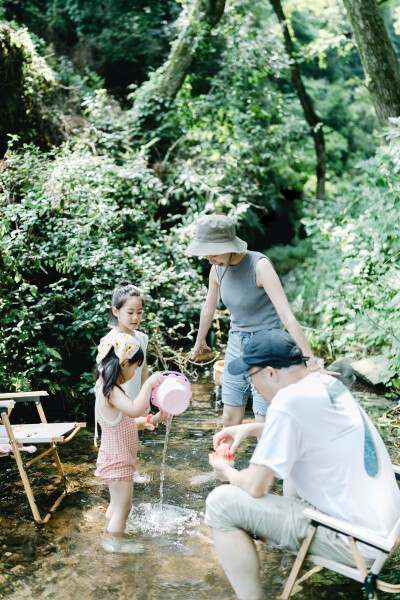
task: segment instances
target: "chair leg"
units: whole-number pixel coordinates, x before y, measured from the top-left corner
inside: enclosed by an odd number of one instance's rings
[[[306,556],[310,545],[314,536],[316,529],[313,525],[309,525],[307,535],[303,541],[301,545],[297,555],[291,571],[281,596],[282,600],[287,600],[290,596],[295,583],[297,579],[298,574]]]
[[[65,482],[66,480],[62,464],[59,457],[55,443],[51,443],[49,449],[25,465],[24,464],[7,414],[3,414],[2,419],[8,435],[9,439],[24,488],[33,516],[35,521],[40,524],[46,524],[67,493]],[[42,518],[38,509],[29,479],[26,470],[29,465],[50,452],[52,453],[59,474],[61,479],[61,483],[64,485],[64,489],[54,503],[47,514]]]
[[[54,460],[59,474],[62,479],[65,478],[65,475],[62,464],[59,457],[58,452],[56,448],[56,444],[54,442],[51,446],[52,451]]]
[[[30,482],[25,469],[18,446],[16,441],[7,415],[3,415],[3,422],[7,432],[13,451],[20,475],[28,500],[33,516],[36,521],[41,522],[40,514],[35,501]]]
[[[400,594],[400,584],[390,584],[378,579],[377,581],[376,579],[376,588],[387,593],[393,593]]]
[[[57,469],[59,474],[61,478],[65,478],[65,476],[63,468],[56,448],[56,444],[52,443],[50,446]],[[41,402],[39,398],[36,402],[36,406],[42,423],[47,423],[47,421]]]
[[[364,585],[367,596],[369,600],[379,600],[376,592],[375,583],[376,578],[373,574],[369,573],[364,560],[360,552],[355,539],[351,537],[350,540],[350,545],[352,552],[354,558],[358,569],[364,580]]]

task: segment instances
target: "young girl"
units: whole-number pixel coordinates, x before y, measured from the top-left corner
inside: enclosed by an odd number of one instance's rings
[[[131,553],[141,551],[137,544],[122,543],[121,538],[125,531],[126,523],[131,508],[133,495],[133,482],[138,442],[136,418],[144,414],[148,408],[151,389],[163,381],[163,375],[156,373],[147,379],[135,399],[130,399],[121,387],[131,380],[144,361],[144,353],[137,339],[125,333],[120,333],[111,339],[102,341],[98,348],[96,380],[96,419],[100,423],[102,431],[101,442],[95,475],[103,478],[109,487],[110,503],[105,516],[108,521],[107,531],[111,536],[105,543],[106,550]],[[160,412],[155,415],[148,415],[146,420],[154,426],[171,416]]]
[[[100,344],[114,340],[121,333],[125,333],[135,337],[139,343],[144,355],[144,359],[136,369],[132,378],[121,386],[129,398],[133,400],[137,397],[143,384],[149,377],[146,358],[146,352],[148,341],[148,336],[137,329],[141,322],[145,305],[145,298],[143,292],[130,281],[124,280],[119,283],[112,293],[111,304],[111,321],[115,326],[101,339]],[[137,418],[136,422],[138,429],[145,429],[152,430],[156,427],[147,418],[147,413],[150,409],[146,408],[146,414]],[[135,472],[135,481],[138,483],[148,482],[148,478]],[[153,416],[152,420],[156,423]]]
[[[104,342],[111,341],[121,333],[129,334],[137,339],[144,354],[144,359],[142,364],[137,368],[133,377],[125,384],[122,387],[129,397],[132,399],[136,398],[143,384],[149,376],[147,368],[146,356],[146,352],[148,341],[148,336],[137,330],[141,322],[145,305],[145,298],[141,290],[129,281],[121,281],[113,291],[111,301],[111,321],[114,326],[101,340],[100,344]]]

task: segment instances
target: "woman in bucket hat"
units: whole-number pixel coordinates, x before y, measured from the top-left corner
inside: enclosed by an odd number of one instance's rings
[[[242,423],[249,390],[248,385],[242,376],[231,375],[228,371],[228,364],[242,354],[245,346],[253,334],[259,331],[285,327],[300,347],[307,360],[307,368],[310,373],[321,369],[317,362],[301,327],[293,313],[279,279],[270,260],[263,253],[248,251],[246,242],[237,237],[233,221],[225,215],[208,215],[198,219],[195,238],[188,246],[187,253],[207,258],[212,266],[210,271],[208,293],[201,312],[197,338],[192,354],[193,360],[207,348],[206,337],[214,315],[219,299],[221,299],[231,314],[231,321],[222,379],[223,427]],[[256,421],[264,421],[268,405],[253,387],[253,409]]]

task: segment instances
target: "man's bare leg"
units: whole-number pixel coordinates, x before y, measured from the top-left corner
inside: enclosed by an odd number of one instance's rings
[[[257,551],[254,543],[250,536],[243,530],[229,531],[222,531],[213,528],[213,535],[216,550],[223,568],[239,600],[263,600],[263,595],[260,574],[260,565]]]

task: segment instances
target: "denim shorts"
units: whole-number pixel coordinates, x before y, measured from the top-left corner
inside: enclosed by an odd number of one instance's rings
[[[246,345],[253,335],[249,332],[230,331],[225,356],[224,368],[222,378],[222,402],[230,406],[245,406],[251,390],[253,398],[253,413],[265,416],[269,405],[257,391],[244,380],[243,374],[237,375],[233,375],[228,372],[228,366],[231,361],[241,356]]]

